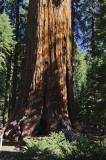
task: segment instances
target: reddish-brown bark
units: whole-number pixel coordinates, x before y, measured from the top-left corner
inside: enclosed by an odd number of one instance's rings
[[[71,53],[71,2],[68,0],[36,0],[30,0],[27,33],[27,44],[24,69],[22,81],[20,88],[19,98],[12,117],[9,122],[5,131],[5,136],[11,136],[16,139],[22,138],[26,136],[34,136],[41,133],[47,133],[47,134],[51,131],[55,131],[67,126],[75,122],[75,111],[73,91],[72,78]]]

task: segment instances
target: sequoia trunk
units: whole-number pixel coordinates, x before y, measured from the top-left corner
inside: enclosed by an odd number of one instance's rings
[[[19,98],[16,105],[13,115],[9,122],[4,135],[15,137],[16,139],[21,138],[27,136],[34,136],[38,134],[45,133],[49,133],[50,131],[54,131],[59,130],[64,127],[71,126],[71,120],[74,124],[75,118],[74,102],[73,93],[72,78],[71,55],[71,2],[68,0],[30,0],[29,8],[29,12],[27,32],[27,44],[24,69],[22,81],[20,88]]]

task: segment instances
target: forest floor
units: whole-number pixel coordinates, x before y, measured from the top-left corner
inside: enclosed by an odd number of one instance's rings
[[[3,141],[3,145],[0,149],[0,160],[19,160],[19,156],[20,154],[19,150],[15,145],[15,144],[10,143],[12,142],[7,141]]]

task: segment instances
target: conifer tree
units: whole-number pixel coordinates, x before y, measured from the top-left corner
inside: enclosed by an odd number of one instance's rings
[[[9,91],[10,93],[9,86],[9,81],[7,84],[7,79],[10,79],[10,74],[8,72],[8,59],[11,55],[13,51],[13,46],[11,45],[15,44],[15,41],[13,41],[13,29],[11,25],[10,26],[10,21],[8,17],[5,12],[1,15],[0,16],[0,51],[1,49],[0,56],[0,69],[1,81],[4,85],[4,90],[5,88],[4,93],[4,97],[0,97],[6,100],[4,100],[3,115],[3,124],[5,124],[8,120],[8,113],[9,105],[8,107],[9,97]],[[4,75],[5,72],[5,78],[6,79],[2,79],[4,76],[2,77],[2,73]],[[2,71],[4,70],[5,71],[4,74]],[[2,91],[3,92],[1,89],[0,91]],[[5,81],[5,85],[4,83]]]

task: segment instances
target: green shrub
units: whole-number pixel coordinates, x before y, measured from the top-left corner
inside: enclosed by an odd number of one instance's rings
[[[41,140],[42,139],[36,140],[28,139],[24,139],[25,143],[26,141],[26,146],[20,148],[23,158],[23,159],[27,160],[31,159],[36,160],[40,159],[41,160],[105,160],[106,140],[106,139],[102,142],[90,142],[89,140],[83,141],[85,142],[80,141],[74,144],[70,144],[68,140],[66,140],[64,133],[60,132],[58,133],[53,133],[49,136],[51,137],[46,137]]]
[[[71,146],[68,140],[67,141],[65,135],[61,132],[58,133],[60,134],[56,133],[51,133],[50,137],[45,137],[44,139],[40,140],[34,140],[24,139],[25,143],[26,141],[26,146],[25,148],[21,147],[20,152],[21,150],[22,156],[24,156],[25,159],[26,157],[26,160],[30,158],[30,159],[36,157],[40,157],[40,159],[45,160],[66,160],[66,157],[71,154],[73,146]]]
[[[73,149],[72,154],[73,160],[105,160],[106,154],[106,140],[104,140],[101,144],[100,146],[100,142],[91,142],[88,140],[84,142],[79,141],[76,145],[77,146]]]

